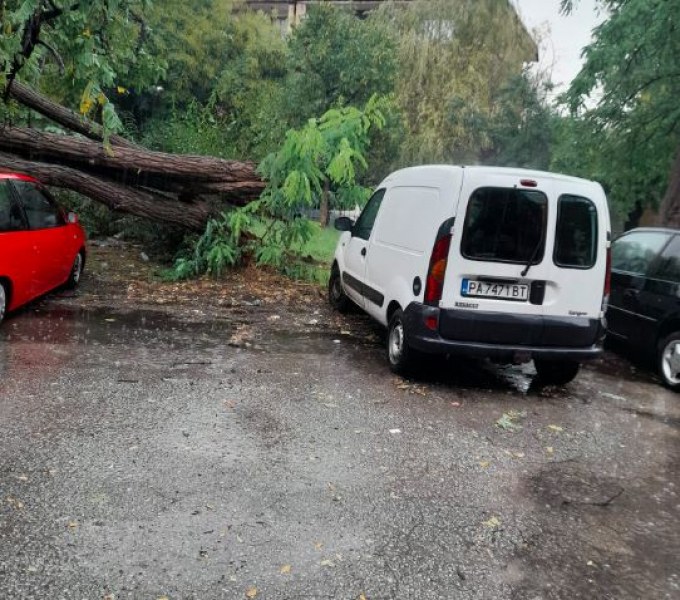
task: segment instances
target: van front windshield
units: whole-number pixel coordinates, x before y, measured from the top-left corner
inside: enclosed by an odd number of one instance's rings
[[[462,255],[468,259],[526,264],[538,264],[542,261],[545,245],[545,230],[547,219],[547,198],[542,192],[502,188],[479,188],[473,193],[468,204],[461,247]]]

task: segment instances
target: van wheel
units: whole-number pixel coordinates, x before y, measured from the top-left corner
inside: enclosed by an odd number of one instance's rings
[[[417,363],[420,354],[409,346],[406,337],[403,314],[402,309],[397,309],[392,316],[388,325],[387,342],[387,356],[390,368],[396,374],[404,375],[412,373]]]
[[[574,361],[558,361],[535,359],[534,363],[537,373],[537,379],[540,384],[547,385],[565,385],[573,380],[579,372],[580,364]]]
[[[80,281],[83,270],[84,264],[84,257],[82,249],[75,257],[69,277],[66,283],[66,287],[69,289],[73,289],[77,287]]]
[[[680,390],[680,331],[672,333],[661,340],[658,346],[657,369],[660,376],[665,386],[675,391]]]
[[[0,282],[0,321],[1,323],[6,313],[7,306],[8,300],[8,295],[7,290],[4,283]]]
[[[334,263],[331,273],[328,286],[328,296],[331,307],[335,310],[341,313],[345,313],[349,311],[351,307],[351,301],[346,295],[343,289],[338,265]]]

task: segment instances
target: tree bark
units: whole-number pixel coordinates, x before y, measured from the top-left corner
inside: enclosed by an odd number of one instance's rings
[[[24,160],[8,154],[0,152],[0,168],[33,176],[46,185],[71,189],[106,205],[111,209],[175,225],[198,232],[203,230],[208,219],[218,213],[205,201],[183,202],[145,190],[135,189],[89,175],[78,170],[63,166]]]
[[[9,95],[22,105],[35,111],[66,128],[94,140],[103,141],[103,130],[102,126],[61,105],[54,102],[27,86],[15,80],[11,84],[9,88]],[[111,145],[132,148],[137,147],[134,143],[119,135],[111,135],[109,139]]]
[[[136,147],[113,147],[109,153],[102,143],[70,136],[47,133],[30,128],[4,126],[0,131],[0,149],[21,154],[33,160],[46,160],[50,162],[71,161],[81,163],[84,168],[93,168],[100,167],[128,171],[138,174],[150,173],[198,181],[227,182],[255,181],[259,180],[253,163],[228,160],[198,155],[180,155],[151,151]]]
[[[680,228],[680,148],[679,146],[675,159],[671,168],[669,179],[665,194],[660,206],[659,215],[659,225],[666,227]]]
[[[321,198],[319,220],[321,227],[325,228],[329,225],[330,211],[330,185],[328,179],[324,183],[324,187]]]

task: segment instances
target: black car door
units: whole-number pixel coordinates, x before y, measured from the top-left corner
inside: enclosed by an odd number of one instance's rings
[[[680,235],[674,235],[664,248],[657,259],[652,265],[649,275],[638,300],[641,315],[654,322],[655,328],[653,337],[644,341],[650,343],[655,347],[657,342],[657,331],[664,321],[674,318],[680,313]]]
[[[648,230],[644,231],[633,231],[618,238],[612,245],[612,274],[609,307],[607,314],[607,330],[618,337],[634,341],[648,340],[655,335],[656,321],[644,306],[648,300],[645,291],[648,276],[657,258],[671,238],[671,233],[661,231]]]

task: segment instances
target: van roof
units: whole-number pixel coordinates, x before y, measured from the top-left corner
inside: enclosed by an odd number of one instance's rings
[[[412,175],[444,176],[461,170],[470,171],[482,175],[485,173],[514,175],[520,177],[529,177],[545,179],[550,179],[568,182],[582,182],[597,183],[590,180],[552,172],[520,168],[510,167],[479,166],[471,165],[454,165],[437,164],[433,165],[424,165],[405,168],[394,172],[387,177],[384,182],[392,181],[395,179],[407,179]]]

